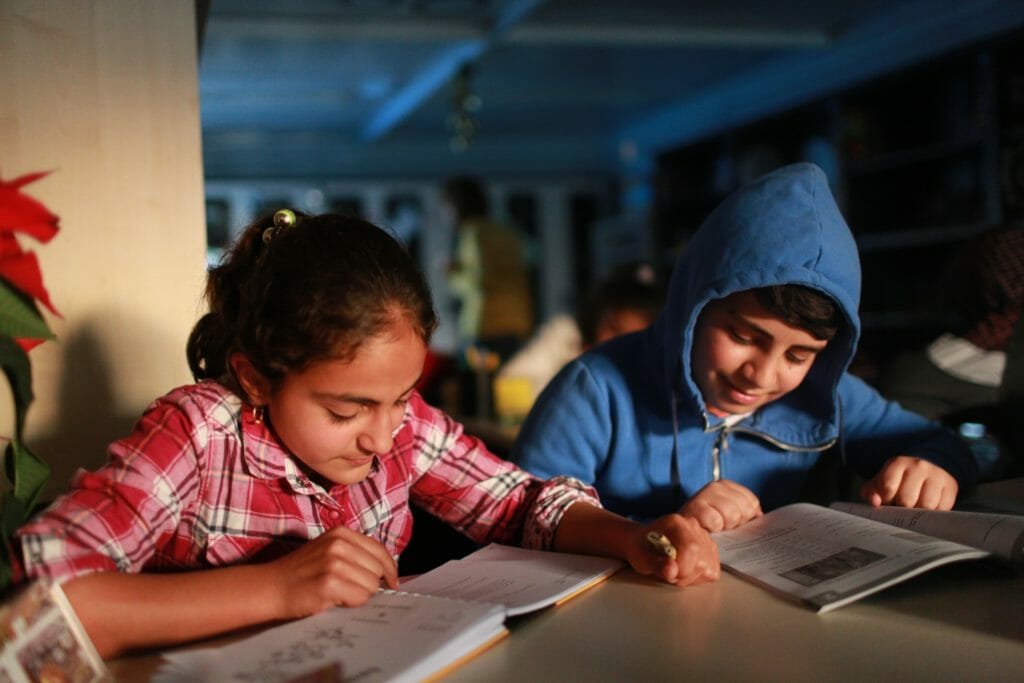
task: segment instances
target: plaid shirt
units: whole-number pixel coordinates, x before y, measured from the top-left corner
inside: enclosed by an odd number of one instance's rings
[[[390,452],[376,458],[369,476],[362,482],[325,489],[305,474],[264,423],[255,423],[240,398],[218,383],[208,381],[176,389],[150,405],[131,435],[111,445],[109,463],[94,473],[79,471],[71,491],[18,531],[26,578],[45,576],[61,579],[96,570],[142,571],[185,570],[267,560],[279,556],[341,524],[378,539],[397,560],[412,535],[410,499],[479,543],[500,542],[547,549],[565,509],[580,499],[598,505],[594,491],[567,477],[542,481],[490,453],[478,439],[463,434],[461,426],[413,394]]]

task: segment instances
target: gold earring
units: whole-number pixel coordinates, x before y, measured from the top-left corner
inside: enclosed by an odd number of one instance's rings
[[[264,407],[260,406],[253,406],[251,409],[251,418],[254,423],[259,424],[263,424],[264,414]]]

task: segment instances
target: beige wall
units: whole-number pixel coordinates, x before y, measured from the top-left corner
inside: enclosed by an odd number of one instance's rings
[[[36,400],[28,414],[27,443],[54,468],[49,495],[65,486],[71,473],[79,466],[93,467],[104,460],[106,443],[124,433],[149,401],[190,378],[184,358],[185,339],[199,312],[205,261],[205,227],[199,117],[194,3],[187,0],[0,0],[0,176],[6,179],[32,171],[52,169],[53,174],[25,188],[60,217],[60,232],[49,245],[21,240],[39,255],[46,285],[63,319],[46,316],[58,338],[31,351]],[[8,391],[0,391],[0,434],[9,435],[13,421]]]

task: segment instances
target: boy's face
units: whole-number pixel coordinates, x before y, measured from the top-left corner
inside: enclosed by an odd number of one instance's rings
[[[392,447],[394,434],[404,418],[406,403],[421,374],[427,350],[423,340],[406,324],[402,323],[363,344],[351,361],[329,360],[312,364],[302,372],[287,375],[279,387],[269,398],[267,410],[273,430],[288,449],[312,470],[335,484],[357,484],[369,475],[374,456],[388,453]]]
[[[709,411],[716,416],[750,413],[793,390],[803,381],[818,353],[825,348],[827,342],[816,338],[805,330],[790,326],[762,307],[752,292],[744,291],[710,302],[701,313],[696,326],[692,360],[692,372]]]

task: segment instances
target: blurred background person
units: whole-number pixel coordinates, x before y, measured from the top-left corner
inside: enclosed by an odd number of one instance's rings
[[[924,347],[900,355],[883,370],[878,380],[879,390],[889,398],[899,401],[904,407],[937,420],[966,407],[992,404],[997,400],[1005,366],[1007,346],[1024,304],[1024,226],[1004,226],[993,230],[968,243],[951,262],[935,295],[944,311],[954,314],[956,321],[950,330],[942,334]]]
[[[1020,369],[1024,363],[1024,324],[1020,320],[1024,302],[1024,225],[1003,225],[969,242],[951,261],[936,291],[938,305],[955,316],[956,324],[922,348],[901,354],[885,368],[876,381],[880,392],[909,409],[953,426],[972,446],[984,481],[1021,473],[1021,388]]]
[[[443,186],[443,208],[455,223],[455,234],[453,256],[448,272],[448,285],[458,303],[457,324],[460,347],[482,346],[503,360],[517,350],[533,331],[535,315],[529,281],[529,268],[525,251],[525,241],[516,229],[491,219],[488,200],[484,187],[477,179],[465,175],[448,179]]]
[[[543,325],[521,350],[498,369],[495,390],[499,413],[503,403],[511,403],[512,422],[517,416],[523,417],[551,378],[567,363],[589,347],[620,335],[647,328],[664,306],[665,292],[653,266],[646,262],[631,262],[618,267],[588,293],[575,316],[564,314],[556,315]]]

